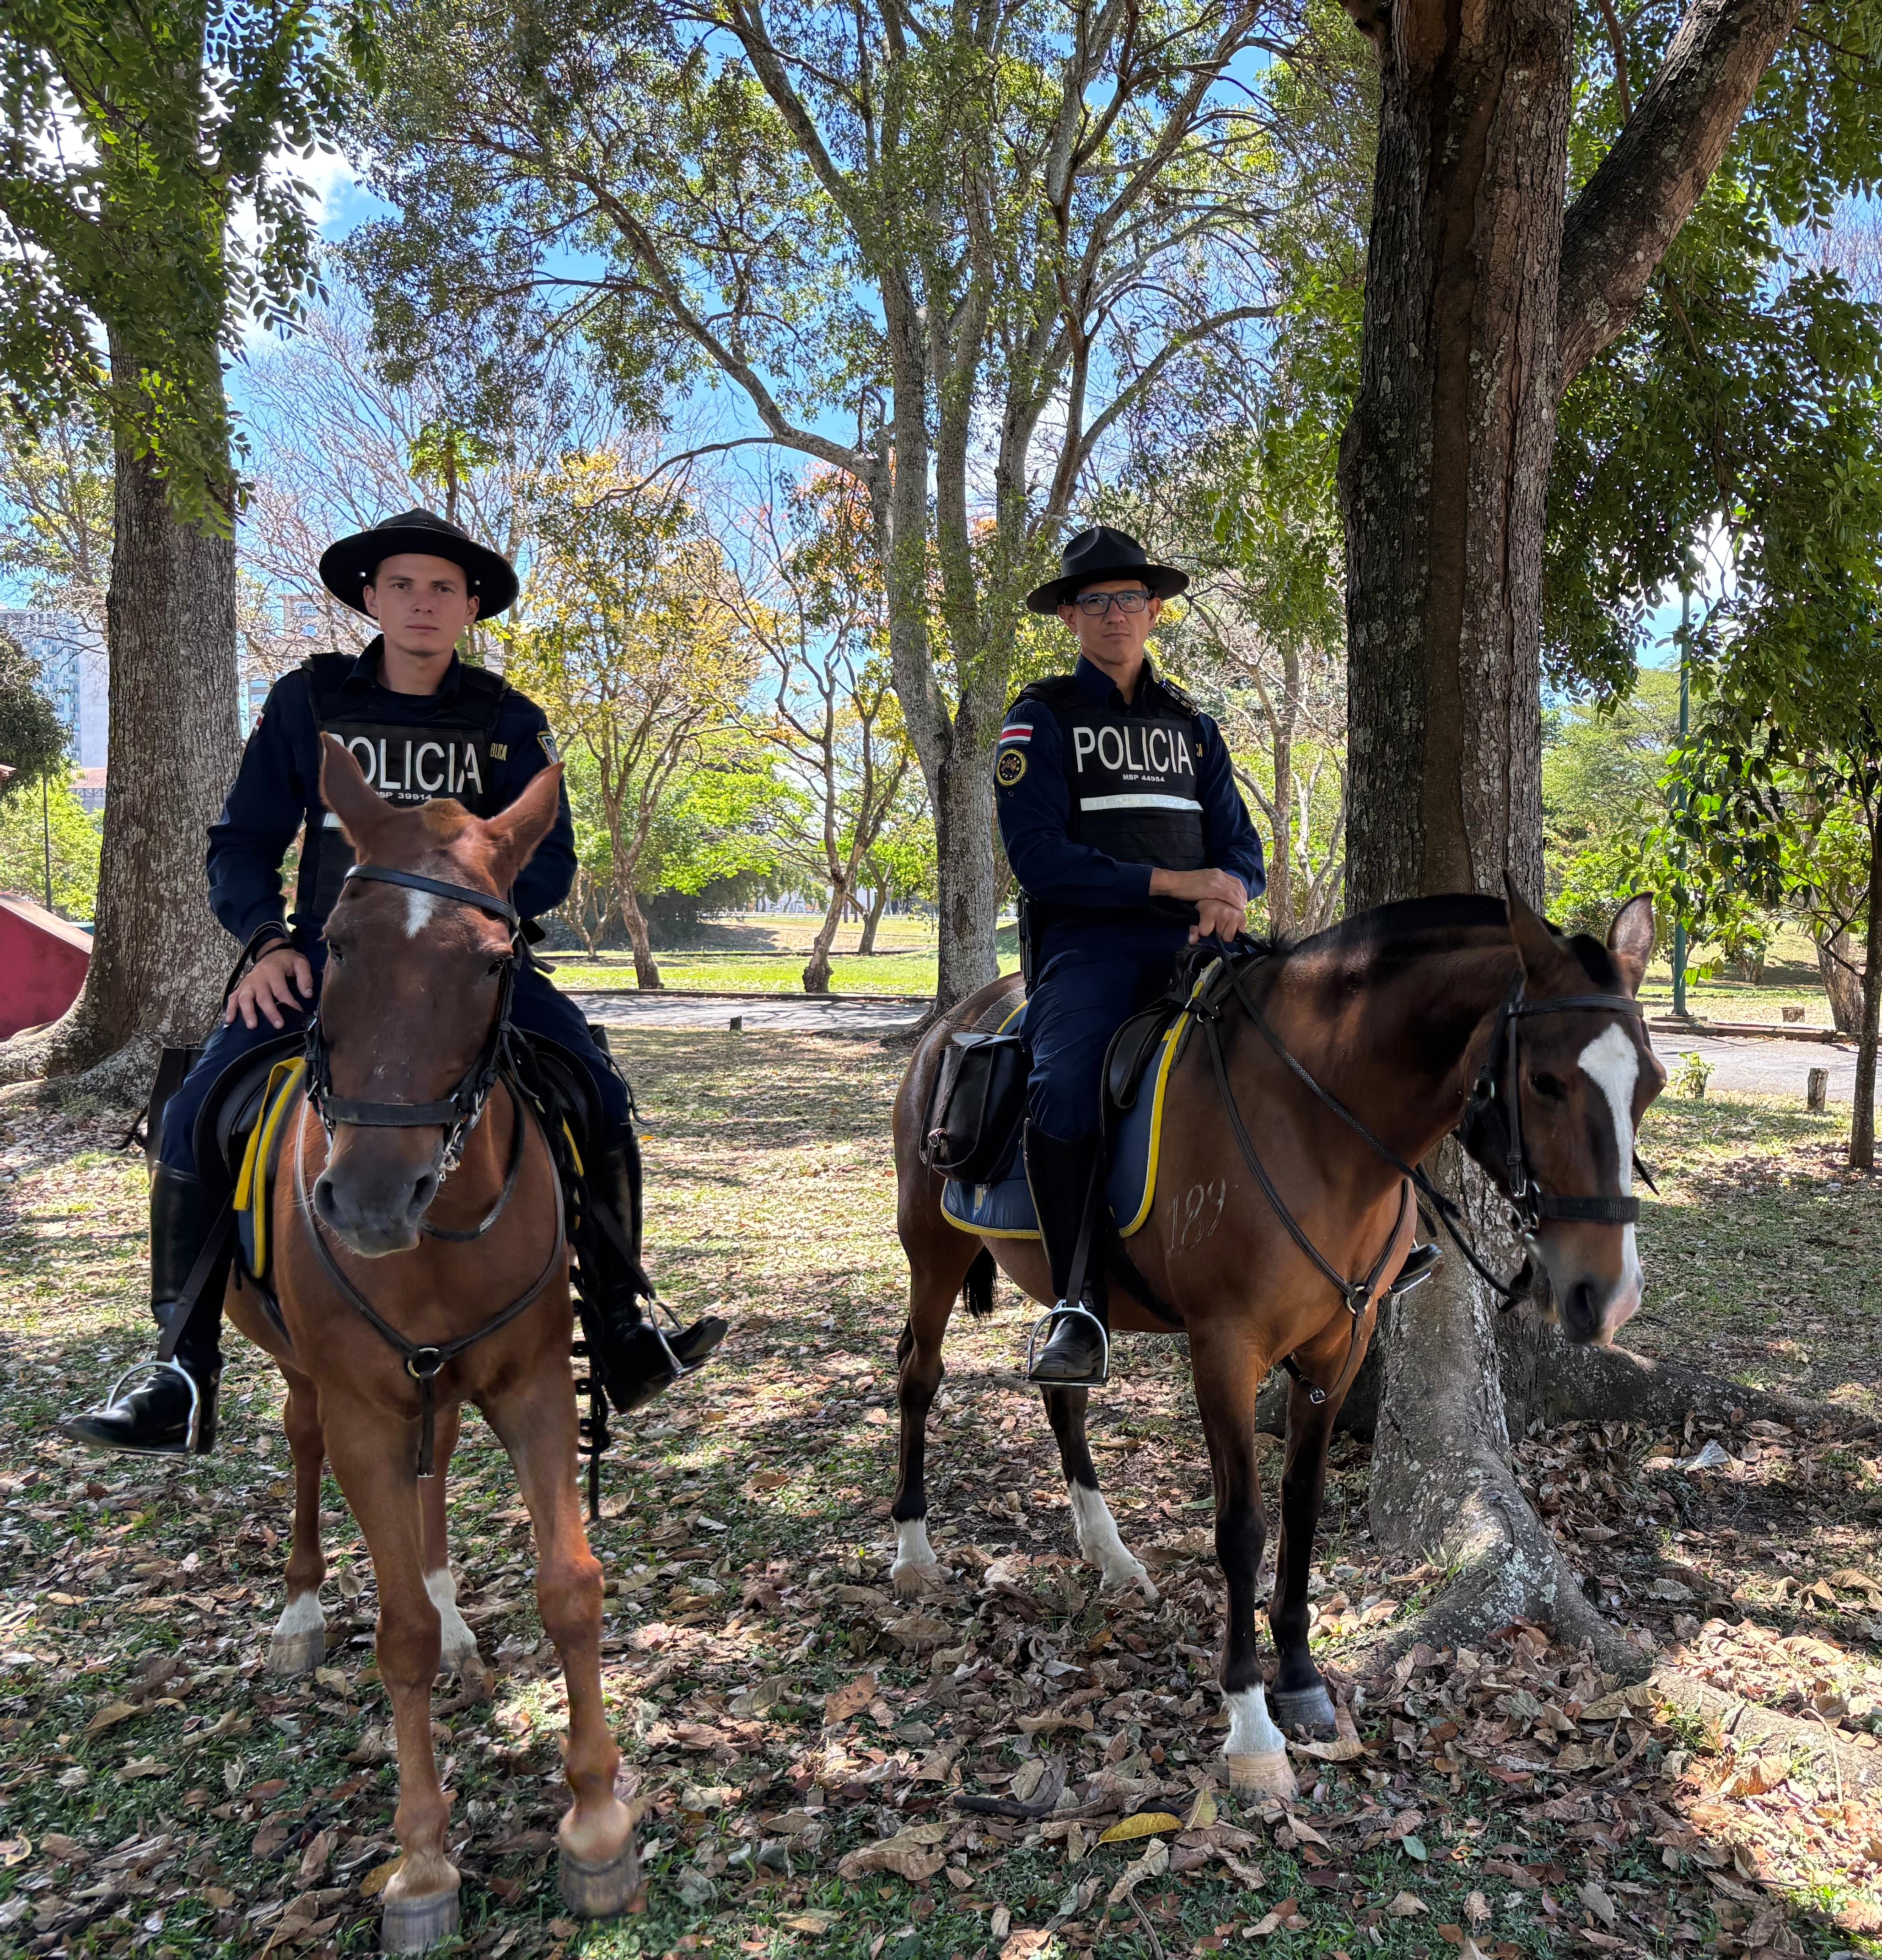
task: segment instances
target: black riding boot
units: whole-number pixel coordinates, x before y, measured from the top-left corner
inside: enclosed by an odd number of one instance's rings
[[[643,1405],[704,1361],[729,1331],[725,1319],[708,1316],[682,1330],[666,1331],[644,1312],[640,1302],[652,1297],[652,1288],[639,1262],[641,1230],[641,1179],[637,1147],[630,1138],[627,1145],[601,1152],[589,1168],[587,1182],[590,1201],[609,1214],[594,1236],[601,1270],[587,1278],[600,1351],[590,1356],[610,1401],[622,1415]],[[617,1244],[609,1223],[618,1227],[622,1239]]]
[[[221,1360],[219,1342],[223,1290],[227,1278],[226,1255],[203,1283],[170,1366],[153,1363],[132,1372],[143,1382],[130,1393],[61,1424],[62,1432],[72,1440],[100,1449],[147,1455],[208,1454],[214,1449]],[[151,1193],[151,1310],[160,1326],[167,1328],[199,1260],[222,1218],[221,1195],[211,1195],[199,1176],[159,1164],[153,1176]]]
[[[1041,1386],[1083,1388],[1102,1386],[1108,1376],[1108,1312],[1097,1276],[1098,1250],[1095,1236],[1079,1301],[1067,1300],[1075,1252],[1089,1207],[1103,1201],[1098,1175],[1102,1143],[1096,1135],[1073,1142],[1053,1136],[1028,1121],[1023,1131],[1025,1169],[1058,1303],[1052,1316],[1050,1338],[1034,1361],[1028,1379]]]

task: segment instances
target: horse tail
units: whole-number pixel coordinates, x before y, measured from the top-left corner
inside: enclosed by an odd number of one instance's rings
[[[984,1245],[975,1255],[965,1274],[962,1289],[962,1300],[971,1316],[978,1318],[989,1316],[993,1310],[995,1284],[998,1268],[991,1253]]]

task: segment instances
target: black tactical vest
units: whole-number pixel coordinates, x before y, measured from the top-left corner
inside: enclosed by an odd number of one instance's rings
[[[456,700],[421,725],[387,724],[370,720],[369,702],[348,697],[343,687],[355,663],[352,656],[329,653],[304,661],[317,728],[342,740],[373,788],[389,803],[412,807],[438,797],[452,797],[480,818],[494,816],[502,806],[492,796],[491,742],[508,687],[502,678],[483,670],[461,666]],[[335,816],[316,803],[309,810],[297,890],[298,918],[318,927],[335,903],[354,855]]]
[[[1140,686],[1151,691],[1143,714],[1125,714],[1092,701],[1071,676],[1056,676],[1030,684],[1017,698],[1038,701],[1051,710],[1059,723],[1069,800],[1068,835],[1074,840],[1123,861],[1175,871],[1200,870],[1206,864],[1204,829],[1197,782],[1203,746],[1199,712],[1181,691],[1160,677],[1146,675]]]

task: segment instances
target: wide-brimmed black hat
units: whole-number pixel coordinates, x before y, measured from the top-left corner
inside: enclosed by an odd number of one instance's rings
[[[1049,614],[1073,600],[1080,589],[1092,584],[1134,574],[1140,575],[1155,597],[1165,599],[1183,592],[1190,581],[1187,574],[1175,568],[1152,563],[1141,545],[1128,534],[1109,527],[1098,526],[1079,533],[1067,542],[1062,553],[1060,576],[1036,588],[1027,597],[1028,609],[1036,613]]]
[[[461,528],[436,514],[421,508],[386,519],[371,528],[336,541],[323,555],[319,570],[326,589],[351,608],[364,612],[363,589],[374,581],[378,566],[387,558],[402,553],[417,553],[442,558],[459,566],[466,574],[470,592],[479,600],[478,617],[485,620],[504,612],[514,601],[520,586],[513,568],[498,553],[478,543]]]

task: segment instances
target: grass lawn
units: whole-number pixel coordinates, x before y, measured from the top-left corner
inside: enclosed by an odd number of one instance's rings
[[[1882,1918],[1882,1802],[1800,1782],[1775,1760],[1752,1776],[1727,1741],[1645,1707],[1597,1719],[1604,1685],[1584,1661],[1516,1627],[1474,1653],[1415,1656],[1391,1691],[1356,1707],[1363,1755],[1301,1761],[1302,1797],[1289,1812],[1213,1795],[1223,1726],[1213,1676],[1222,1599],[1210,1543],[1210,1481],[1178,1344],[1131,1339],[1092,1418],[1094,1446],[1124,1538],[1152,1564],[1161,1598],[1099,1596],[1076,1559],[1050,1432],[1013,1372],[1028,1316],[1006,1286],[993,1320],[955,1328],[930,1440],[932,1529],[951,1581],[914,1607],[889,1596],[894,1348],[904,1284],[885,1136],[901,1055],[835,1036],[637,1032],[627,1061],[645,1112],[653,1268],[684,1315],[719,1303],[735,1325],[718,1363],[634,1421],[606,1468],[606,1513],[593,1535],[609,1579],[604,1678],[633,1787],[650,1800],[644,1911],[586,1929],[562,1919],[553,1880],[561,1690],[532,1602],[532,1551],[507,1465],[474,1416],[452,1474],[455,1563],[494,1680],[488,1694],[441,1684],[436,1706],[465,1892],[463,1946],[475,1955],[1022,1960],[1089,1948],[1125,1960],[1263,1951],[1292,1960],[1523,1960],[1531,1955],[1849,1952]],[[395,1794],[371,1652],[373,1576],[335,1491],[329,1493],[329,1665],[305,1682],[271,1680],[262,1647],[279,1604],[289,1497],[277,1379],[259,1354],[233,1341],[221,1453],[185,1467],[68,1450],[51,1424],[147,1347],[140,1167],[116,1150],[120,1114],[50,1115],[16,1090],[0,1098],[0,1952],[189,1956],[371,1952]],[[1815,1712],[1854,1746],[1882,1720],[1882,1612],[1847,1577],[1882,1580],[1881,1459],[1782,1435],[1730,1435],[1728,1468],[1673,1471],[1671,1441],[1591,1428],[1526,1440],[1520,1471],[1629,1636],[1757,1701]],[[1837,1121],[1712,1097],[1656,1109],[1642,1144],[1663,1185],[1641,1229],[1652,1287],[1639,1343],[1868,1406],[1881,1301],[1875,1198],[1836,1171]],[[1329,1667],[1359,1631],[1390,1624],[1442,1575],[1383,1558],[1365,1530],[1365,1450],[1338,1446],[1314,1589]],[[1084,1799],[1173,1812],[1156,1838],[1123,1843],[958,1813],[953,1788],[1025,1793],[1051,1755]]]

